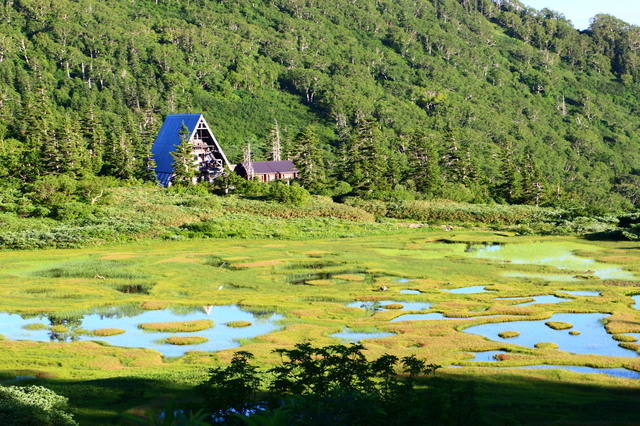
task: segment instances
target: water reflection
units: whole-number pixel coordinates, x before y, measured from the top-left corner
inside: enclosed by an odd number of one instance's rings
[[[497,362],[496,356],[499,355],[505,354],[509,353],[507,352],[499,350],[497,351],[490,351],[478,352],[474,354],[474,358],[469,361],[484,362]]]
[[[397,309],[395,310],[412,311],[418,311],[430,309],[432,303],[424,302],[411,302],[401,301],[386,300],[382,301],[358,301],[350,303],[346,306],[350,307],[354,307],[363,309],[367,311],[375,311],[388,310],[387,305],[402,305],[402,309]]]
[[[601,293],[598,291],[576,291],[560,290],[560,292],[568,294],[575,296],[580,296],[589,297],[600,296]]]
[[[506,276],[519,276],[527,278],[537,278],[570,281],[592,277],[598,279],[622,279],[626,280],[635,279],[632,273],[621,268],[597,262],[593,259],[579,257],[573,253],[577,250],[586,250],[593,251],[596,247],[584,244],[546,243],[530,243],[532,244],[487,246],[472,251],[474,257],[516,264],[541,265],[554,267],[561,270],[579,271],[581,276],[537,274],[526,273],[510,274]]]
[[[16,314],[0,313],[0,320],[3,335],[12,340],[59,341],[100,340],[116,346],[137,347],[157,350],[167,356],[179,356],[192,349],[207,351],[217,351],[240,346],[237,339],[248,339],[280,329],[276,323],[284,317],[278,314],[261,312],[257,315],[243,310],[234,305],[198,307],[174,307],[170,310],[143,311],[138,308],[131,309],[130,305],[123,307],[100,309],[86,315],[69,318],[60,318],[52,315],[28,316],[22,317]],[[202,320],[207,319],[214,321],[214,327],[195,333],[199,336],[206,337],[208,341],[199,345],[177,346],[157,343],[168,336],[188,336],[194,333],[178,333],[146,332],[138,328],[138,324],[147,323]],[[95,337],[84,334],[80,330],[94,330],[103,328],[123,329],[125,333],[120,335]],[[252,325],[242,328],[227,327],[226,322],[247,321]],[[59,327],[47,327],[43,329],[34,329],[33,324],[42,324],[44,320]],[[64,326],[68,331],[62,331]]]

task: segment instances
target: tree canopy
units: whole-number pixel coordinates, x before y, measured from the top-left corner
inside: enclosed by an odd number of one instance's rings
[[[44,1],[23,0],[2,4],[0,16],[0,176],[28,182],[48,174],[109,175],[125,179],[149,179],[149,150],[165,114],[203,112],[232,162],[241,159],[240,147],[249,141],[256,149],[256,159],[270,159],[273,123],[277,121],[282,145],[297,153],[294,137],[313,124],[327,178],[344,181],[367,192],[388,190],[400,184],[434,197],[441,182],[468,188],[469,198],[512,202],[573,203],[617,209],[629,207],[638,201],[628,185],[639,177],[640,28],[608,15],[596,15],[587,31],[576,31],[562,15],[547,9],[538,11],[513,0],[362,0],[357,3],[326,0],[320,8],[316,2],[292,0],[233,1],[195,0]],[[367,164],[347,165],[358,148],[372,152]],[[504,171],[496,157],[507,159],[512,169]],[[508,188],[518,181],[523,186],[517,196]]]

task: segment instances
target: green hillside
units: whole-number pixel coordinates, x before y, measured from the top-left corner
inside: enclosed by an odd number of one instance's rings
[[[463,0],[372,0],[348,1],[256,0],[252,1],[88,0],[17,0],[0,5],[0,176],[15,182],[31,182],[46,174],[109,175],[126,179],[149,179],[149,149],[166,113],[203,113],[232,161],[240,159],[242,144],[251,143],[254,159],[267,159],[276,120],[292,156],[296,153],[300,132],[310,123],[321,147],[325,180],[310,188],[330,187],[381,198],[399,185],[423,197],[441,197],[470,202],[505,202],[585,208],[592,213],[631,208],[638,200],[639,165],[640,29],[607,15],[597,15],[588,31],[578,32],[558,13],[528,9],[517,1]]]

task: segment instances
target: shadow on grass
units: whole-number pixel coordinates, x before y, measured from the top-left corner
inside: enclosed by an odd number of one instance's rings
[[[596,424],[619,425],[638,424],[640,393],[640,384],[632,380],[625,380],[630,385],[613,385],[609,379],[594,378],[591,383],[576,383],[568,381],[580,377],[576,374],[550,370],[526,377],[513,372],[475,369],[468,372],[460,371],[439,371],[435,377],[426,377],[416,381],[419,404],[408,409],[416,410],[416,415],[423,420],[422,424],[474,425],[563,424]],[[120,377],[115,378],[81,381],[66,381],[42,378],[31,382],[47,387],[59,394],[69,398],[76,420],[82,425],[100,425],[127,424],[122,417],[123,412],[140,415],[159,411],[171,398],[178,401],[177,406],[197,410],[202,401],[192,386],[165,378],[151,378]]]
[[[553,424],[577,425],[590,424],[623,425],[638,424],[639,413],[638,402],[640,398],[640,383],[630,379],[625,380],[630,386],[612,385],[609,380],[595,379],[590,383],[568,382],[578,375],[557,370],[548,370],[546,374],[527,377],[508,372],[501,372],[491,368],[491,371],[476,370],[469,374],[440,371],[437,377],[423,381],[430,386],[442,389],[465,389],[465,385],[473,384],[477,411],[485,423],[505,425],[532,424],[540,425]]]
[[[49,388],[59,394],[68,398],[73,411],[74,417],[80,425],[99,425],[128,424],[121,415],[126,412],[131,414],[143,416],[150,412],[158,412],[167,401],[174,399],[184,402],[184,405],[190,405],[195,401],[199,400],[192,386],[187,385],[168,379],[159,379],[128,377],[117,377],[103,379],[80,381],[69,381],[46,379],[29,382]]]

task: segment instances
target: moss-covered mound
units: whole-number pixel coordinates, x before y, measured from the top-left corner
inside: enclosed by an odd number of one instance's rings
[[[175,345],[194,345],[204,343],[208,341],[207,337],[197,336],[172,336],[174,337],[169,337],[163,340],[168,344]]]
[[[101,329],[97,329],[92,332],[93,335],[99,337],[105,337],[117,335],[125,333],[125,330],[113,328],[105,328]]]
[[[157,332],[168,332],[172,333],[181,332],[195,332],[205,330],[213,327],[214,325],[213,321],[209,320],[196,320],[192,321],[173,322],[153,323],[144,323],[137,326],[144,331]]]

